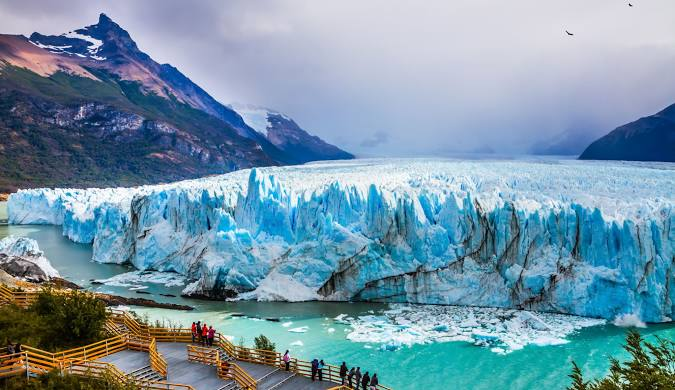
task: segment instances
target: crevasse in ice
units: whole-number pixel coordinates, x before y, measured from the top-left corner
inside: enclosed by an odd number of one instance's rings
[[[243,170],[220,176],[156,186],[103,189],[40,189],[20,191],[9,198],[10,223],[62,224],[64,235],[77,242],[93,242],[96,262],[129,262],[140,270],[176,271],[189,279],[185,292],[217,296],[239,293],[246,298],[300,300],[316,299],[381,301],[521,308],[612,319],[629,313],[649,322],[670,321],[675,307],[675,247],[675,165],[663,164],[563,161],[465,161],[416,159],[408,160],[362,160]]]

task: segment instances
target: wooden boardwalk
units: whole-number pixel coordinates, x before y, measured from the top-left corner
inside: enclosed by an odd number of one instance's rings
[[[238,389],[233,381],[219,378],[214,366],[188,361],[187,348],[188,344],[180,342],[158,342],[157,348],[167,361],[168,367],[168,374],[166,380],[173,383],[179,383],[191,386],[196,390]],[[309,378],[286,371],[282,369],[266,365],[237,361],[236,363],[255,379],[259,390],[325,390],[338,386],[334,383],[313,381]],[[131,374],[149,366],[149,358],[148,353],[134,350],[125,350],[97,359],[100,361],[114,364],[122,371],[127,374]]]
[[[183,328],[159,328],[140,323],[128,312],[110,309],[105,325],[106,332],[115,336],[87,345],[55,353],[23,345],[24,352],[0,356],[0,377],[17,376],[36,377],[53,370],[74,375],[93,377],[106,376],[120,383],[135,383],[147,390],[275,390],[350,390],[345,386],[340,386],[339,367],[329,364],[324,367],[323,382],[310,380],[311,362],[292,357],[290,363],[291,371],[282,370],[282,356],[280,352],[255,349],[232,344],[230,340],[217,332],[214,336],[214,347],[204,347],[193,344],[192,330]],[[38,291],[17,291],[0,284],[0,305],[12,303],[25,308],[37,299]],[[377,384],[377,390],[393,390],[386,386]]]

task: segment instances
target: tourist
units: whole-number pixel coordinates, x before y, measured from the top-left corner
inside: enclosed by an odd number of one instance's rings
[[[213,346],[213,342],[215,335],[215,329],[211,326],[210,325],[208,332],[208,344],[211,348]]]
[[[7,354],[11,355],[15,353],[15,349],[14,345],[10,342],[8,342],[7,349]]]
[[[370,382],[370,379],[369,372],[366,372],[362,378],[362,382],[361,380],[363,390],[368,390],[368,386]]]
[[[208,333],[208,329],[206,324],[205,323],[202,327],[201,340],[202,346],[205,346],[207,342]]]
[[[347,375],[348,369],[345,362],[344,361],[340,367],[340,371],[341,385],[345,385],[345,379]]]
[[[20,353],[22,352],[22,348],[21,343],[17,343],[14,347],[14,353]]]
[[[197,335],[197,326],[195,322],[193,322],[192,325],[191,329],[192,333],[192,342],[194,345]]]
[[[355,374],[356,369],[354,368],[356,367],[352,367],[350,370],[348,375],[347,376],[348,381],[348,385],[350,388],[353,387],[352,384],[353,378]]]
[[[362,376],[360,369],[360,367],[357,367],[357,369],[354,375],[355,383],[355,388],[358,389],[360,385]]]
[[[286,350],[285,354],[283,355],[282,359],[285,365],[285,370],[288,371],[290,370],[290,359],[289,350]]]
[[[323,360],[320,360],[318,364],[318,375],[319,381],[322,381],[323,379],[323,369],[325,366],[325,364]]]
[[[377,390],[377,386],[379,385],[379,381],[377,377],[377,376],[376,372],[371,379],[370,382],[370,389],[373,390]]]
[[[314,382],[317,374],[318,368],[319,363],[317,359],[313,359],[311,363],[311,378]]]
[[[201,339],[202,329],[201,323],[199,320],[196,325],[196,335],[199,343],[200,341],[201,343]]]

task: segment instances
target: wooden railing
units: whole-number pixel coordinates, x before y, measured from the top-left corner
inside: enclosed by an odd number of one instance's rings
[[[132,383],[141,389],[158,390],[195,390],[192,386],[167,382],[147,381],[135,381],[117,368],[114,364],[104,362],[93,361],[82,363],[68,367],[65,371],[75,375],[94,377],[102,377],[106,375],[111,379],[119,383]]]
[[[212,365],[217,366],[220,361],[219,353],[216,349],[209,347],[204,347],[191,345],[187,345],[188,360],[208,365]]]
[[[240,361],[277,367],[284,367],[280,352],[261,350],[235,345],[221,334],[217,332],[214,339],[214,345],[221,348],[231,358]],[[125,312],[118,312],[115,317],[117,321],[124,321],[125,326],[130,329],[141,329],[159,342],[175,342],[192,343],[192,329],[182,328],[171,329],[167,328],[145,327],[137,323],[133,317]],[[214,364],[215,356],[205,357],[209,348],[193,346],[188,346],[188,359],[206,364]],[[291,370],[296,374],[311,378],[311,362],[293,358],[291,362]],[[342,380],[339,375],[339,366],[325,365],[322,374],[324,381],[340,384]],[[244,381],[239,386],[250,386],[239,373],[236,377]],[[391,390],[388,386],[378,385],[377,390]],[[244,371],[238,365],[239,370]],[[231,362],[230,366],[236,364]]]
[[[256,380],[251,377],[247,372],[234,362],[226,362],[224,366],[222,363],[219,367],[218,373],[221,378],[230,379],[235,381],[239,386],[243,390],[257,390],[257,384]]]
[[[27,368],[25,363],[27,360],[25,357],[26,353],[16,353],[14,354],[10,354],[0,355],[0,378],[26,374],[25,373]]]
[[[93,360],[126,349],[145,351],[149,353],[152,369],[166,377],[168,370],[167,362],[156,348],[156,342],[179,342],[188,343],[192,342],[192,334],[190,329],[180,328],[158,328],[139,323],[134,317],[127,312],[109,308],[110,315],[106,324],[106,329],[117,336],[90,345],[61,352],[55,354],[26,346],[26,367],[19,369],[12,358],[8,357],[9,365],[5,366],[0,361],[0,377],[11,375],[4,372],[12,373],[27,369],[43,373],[56,368],[63,369],[65,364],[75,365]],[[261,350],[235,345],[219,333],[216,333],[214,341],[229,357],[241,361],[277,367],[283,367],[281,356],[278,352]],[[223,358],[217,354],[214,360],[221,377],[235,380],[242,388],[254,390],[256,385],[255,380],[234,362],[228,362],[226,372],[221,369]],[[0,304],[13,303],[24,307],[29,305],[37,298],[39,291],[13,291],[0,284]],[[291,365],[292,371],[298,375],[311,377],[311,362],[292,358]],[[341,383],[338,366],[326,365],[323,370],[323,380],[335,383]],[[173,384],[176,389],[189,389],[189,386]],[[378,385],[377,390],[391,390],[388,386]],[[193,356],[197,355],[199,347],[193,347]],[[334,389],[340,389],[344,386],[338,386]],[[165,382],[157,382],[165,385]]]
[[[21,307],[27,307],[35,301],[39,295],[39,291],[27,291],[13,290],[3,285],[0,288],[0,302],[4,304],[13,303]]]
[[[156,341],[153,337],[150,343],[148,349],[150,364],[151,368],[162,376],[162,378],[167,378],[168,370],[168,365],[165,359],[159,352],[156,345]]]

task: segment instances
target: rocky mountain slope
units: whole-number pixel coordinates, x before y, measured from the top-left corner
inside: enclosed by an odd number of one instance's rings
[[[675,162],[675,103],[657,114],[641,118],[628,124],[621,126],[589,145],[581,155],[579,159],[592,160],[620,160],[643,161],[656,161]]]
[[[349,158],[354,157],[321,141],[319,145],[333,148],[328,154],[310,144],[304,149],[282,149],[245,123],[237,112],[217,101],[173,66],[158,63],[139,49],[126,31],[102,13],[97,24],[56,36],[34,33],[28,38],[22,36],[0,35],[0,164],[0,192],[10,191],[18,187],[59,186],[102,186],[131,185],[162,182],[226,172],[246,167],[289,164],[316,159]]]

